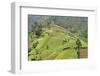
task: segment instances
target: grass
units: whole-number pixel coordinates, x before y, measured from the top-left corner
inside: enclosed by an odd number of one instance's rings
[[[34,33],[30,33],[28,34],[29,36],[29,41],[28,48],[31,48],[31,50],[28,54],[28,58],[30,61],[35,60],[46,60],[61,59],[76,59],[77,57],[77,50],[75,49],[76,45],[76,43],[77,37],[73,34],[69,32],[66,32],[62,30],[58,32],[53,32],[53,30],[51,29],[46,28],[42,34],[43,36],[38,37],[40,38],[35,38],[33,34]],[[81,39],[80,40],[82,44],[81,48],[82,47],[87,47],[87,43]],[[33,48],[32,46],[34,42],[35,42],[38,41],[38,46],[37,44],[36,48]]]

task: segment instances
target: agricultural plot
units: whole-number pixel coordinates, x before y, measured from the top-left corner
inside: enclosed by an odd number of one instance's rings
[[[39,16],[29,15],[28,18],[28,31],[29,29],[28,34],[28,59],[29,61],[46,60],[51,60],[68,59],[74,59],[83,58],[87,58],[88,55],[87,54],[88,43],[87,38],[87,20],[89,20],[85,17],[71,17],[63,16],[65,17],[59,16]]]

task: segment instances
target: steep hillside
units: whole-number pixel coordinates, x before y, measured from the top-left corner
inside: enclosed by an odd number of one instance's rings
[[[43,27],[42,30],[41,34],[38,38],[33,32],[29,32],[28,37],[29,37],[28,40],[28,56],[29,60],[45,60],[60,59],[66,59],[75,58],[73,59],[77,58],[77,54],[76,43],[77,37],[78,39],[77,35],[74,34],[68,31],[62,27],[57,25],[53,25],[50,27]],[[80,37],[81,45],[82,43],[81,48],[83,47],[87,47],[87,43],[82,39]]]

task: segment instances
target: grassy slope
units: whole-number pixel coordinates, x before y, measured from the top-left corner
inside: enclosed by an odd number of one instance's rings
[[[68,32],[69,33],[60,32],[56,32],[52,37],[50,34],[50,36],[45,33],[47,31],[49,30],[47,28],[46,31],[44,31],[44,37],[41,37],[38,39],[37,40],[39,43],[37,47],[35,48],[41,51],[41,54],[38,55],[40,55],[42,60],[58,59],[64,59],[77,58],[77,50],[74,49],[74,48],[76,45],[75,40],[76,42],[76,37],[72,34]],[[31,56],[30,54],[29,58],[31,61],[31,58],[35,58],[34,55],[35,57],[34,51],[37,51],[34,49],[30,52]],[[87,45],[84,41],[80,39],[82,44],[82,47],[86,47]],[[63,43],[64,38],[65,39],[68,41],[65,43]],[[67,47],[70,47],[70,49],[68,49],[62,50]],[[45,47],[48,46],[48,48]],[[30,45],[31,47],[31,44]]]

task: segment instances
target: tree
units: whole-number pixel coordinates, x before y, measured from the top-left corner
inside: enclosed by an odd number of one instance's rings
[[[79,59],[80,57],[80,51],[81,43],[79,39],[79,37],[76,41],[77,49],[77,53]]]
[[[38,41],[35,43],[33,43],[33,48],[36,48],[39,42]]]
[[[32,32],[37,36],[35,37],[40,37],[40,36],[42,32],[42,24],[38,23],[39,22],[34,22],[32,25]]]
[[[34,32],[35,32],[36,28],[37,28],[38,24],[39,23],[35,22],[32,24],[32,28],[31,31]]]
[[[37,27],[35,33],[35,34],[37,38],[41,36],[42,32],[42,26],[40,25],[38,26]]]

